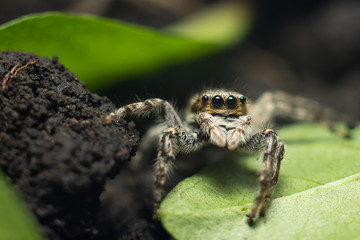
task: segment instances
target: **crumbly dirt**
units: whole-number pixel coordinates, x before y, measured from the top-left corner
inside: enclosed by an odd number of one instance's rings
[[[90,93],[75,75],[58,62],[56,56],[51,60],[47,58],[21,52],[5,51],[0,54],[0,166],[13,182],[37,217],[49,239],[99,239],[107,234],[101,232],[99,228],[105,229],[98,218],[100,206],[100,195],[103,191],[106,179],[114,177],[135,152],[138,140],[138,134],[133,123],[122,121],[104,125],[102,121],[103,116],[116,108],[107,98]],[[107,239],[116,239],[119,235],[129,239],[129,233],[119,231],[118,236],[112,236]],[[103,222],[110,218],[103,214],[101,218]],[[118,215],[117,219],[124,219],[124,215]],[[122,202],[122,196],[117,195],[118,200]],[[113,229],[111,225],[107,228]]]

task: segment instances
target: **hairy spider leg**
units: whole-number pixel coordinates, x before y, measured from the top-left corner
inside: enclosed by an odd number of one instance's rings
[[[157,212],[159,208],[160,204],[164,197],[163,189],[166,182],[166,178],[171,170],[172,163],[175,159],[176,152],[191,152],[197,150],[203,146],[205,138],[190,129],[185,127],[175,110],[169,102],[158,98],[152,98],[141,102],[130,104],[120,108],[114,112],[110,113],[105,119],[105,122],[108,123],[115,119],[118,119],[133,115],[133,116],[140,117],[148,116],[152,113],[163,118],[166,128],[161,134],[159,145],[158,153],[155,165],[153,198],[154,202],[154,211],[153,215],[154,219],[158,218]]]
[[[280,163],[283,158],[284,154],[284,145],[282,141],[273,130],[269,129],[264,129],[263,131],[252,136],[249,141],[245,147],[248,150],[252,151],[262,149],[264,150],[262,165],[259,178],[260,182],[260,188],[258,192],[251,212],[247,215],[249,224],[251,224],[256,216],[259,206],[261,205],[259,216],[264,216],[270,201],[272,194],[277,183],[278,178],[280,169]]]
[[[278,146],[277,151],[275,155],[276,156],[275,167],[274,165],[275,172],[273,176],[272,181],[270,185],[270,187],[264,199],[264,201],[261,208],[259,212],[260,217],[264,217],[270,202],[272,194],[274,190],[278,180],[280,168],[281,160],[283,159],[284,153],[284,145],[280,139],[277,140],[281,143]]]
[[[152,98],[146,100],[142,102],[138,102],[126,105],[111,113],[105,118],[105,123],[109,123],[113,120],[121,119],[127,116],[144,117],[148,117],[152,112],[157,116],[161,116],[165,122],[168,127],[172,126],[176,126],[183,127],[183,124],[180,118],[170,103],[164,100],[157,98]]]
[[[153,218],[158,220],[158,216],[157,212],[164,197],[164,186],[166,182],[167,177],[172,168],[172,164],[175,160],[175,156],[178,152],[182,152],[187,153],[195,151],[201,148],[205,143],[205,139],[202,135],[197,132],[193,131],[189,129],[180,128],[176,126],[172,126],[164,130],[160,139],[159,144],[159,149],[155,166],[154,183],[154,190],[153,194],[154,198],[154,207]]]
[[[294,121],[312,121],[319,122],[333,132],[342,137],[350,137],[350,132],[341,130],[334,125],[334,122],[345,122],[350,130],[356,126],[356,122],[352,117],[345,114],[340,114],[330,108],[324,106],[313,100],[298,96],[291,95],[281,91],[276,91],[274,92],[266,92],[261,95],[256,102],[255,101],[249,109],[249,113],[253,118],[253,119],[262,122],[254,122],[254,124],[259,126],[272,120],[276,119],[276,117],[282,117]]]
[[[166,178],[170,170],[171,164],[175,159],[175,151],[173,142],[176,135],[178,135],[178,130],[175,126],[164,130],[160,139],[158,153],[155,165],[154,183],[153,198],[153,218],[156,219],[158,218],[157,211],[159,208],[160,204],[163,199],[164,195],[163,189],[166,181]]]

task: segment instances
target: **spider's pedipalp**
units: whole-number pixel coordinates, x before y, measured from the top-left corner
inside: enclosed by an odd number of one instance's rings
[[[229,150],[234,150],[237,148],[246,144],[248,136],[250,136],[252,130],[250,126],[251,118],[250,116],[242,116],[237,119],[240,121],[236,121],[237,126],[233,129],[227,131],[227,146]]]
[[[210,114],[202,112],[202,113],[197,114],[197,120],[200,124],[200,129],[209,136],[209,141],[213,144],[221,148],[226,146],[226,132],[223,131],[215,121],[217,120]]]

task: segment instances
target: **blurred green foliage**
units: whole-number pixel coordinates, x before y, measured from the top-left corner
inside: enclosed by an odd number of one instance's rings
[[[0,27],[0,51],[7,50],[15,50],[35,53],[40,56],[59,56],[59,61],[73,72],[78,75],[79,80],[85,82],[88,88],[94,92],[122,81],[127,77],[140,75],[182,62],[203,56],[220,50],[246,35],[250,25],[250,16],[247,11],[240,7],[230,7],[220,8],[207,14],[203,14],[192,21],[171,26],[165,31],[156,30],[151,28],[104,18],[86,15],[79,15],[59,13],[48,13],[29,15],[10,22]],[[214,25],[211,19],[215,19],[220,24]],[[197,26],[195,32],[193,26]],[[226,14],[227,18],[221,17]],[[199,35],[203,36],[200,40]]]
[[[36,15],[28,16],[13,22],[3,27],[0,31],[0,50],[16,50],[35,53],[40,56],[58,56],[60,61],[86,83],[88,88],[92,90],[97,90],[104,87],[112,82],[127,76],[143,73],[162,66],[192,58],[215,49],[214,45],[163,34],[147,28],[133,25],[112,20],[88,16],[80,16],[57,13],[47,13]]]
[[[19,197],[15,191],[10,186],[7,180],[0,170],[0,211],[1,215],[0,220],[0,239],[9,240],[40,240],[45,238],[40,234],[39,226],[38,228],[34,217],[24,203]]]

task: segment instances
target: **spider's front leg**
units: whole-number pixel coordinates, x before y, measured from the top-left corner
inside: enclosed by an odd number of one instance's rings
[[[251,224],[256,216],[259,208],[261,204],[261,207],[259,212],[259,216],[264,216],[267,209],[273,192],[278,180],[279,173],[281,161],[284,155],[284,145],[282,141],[273,130],[269,129],[265,129],[258,133],[252,136],[245,147],[249,150],[252,151],[260,149],[264,150],[262,165],[259,178],[260,182],[260,188],[258,192],[251,212],[247,215],[249,224]]]
[[[109,123],[114,120],[122,119],[128,116],[142,117],[147,116],[153,113],[157,116],[161,116],[165,122],[168,127],[172,126],[176,126],[183,127],[182,122],[172,105],[168,102],[164,100],[157,98],[151,98],[142,102],[138,102],[126,105],[111,113],[106,116],[104,122]]]
[[[108,123],[114,120],[120,119],[130,115],[139,117],[148,115],[153,112],[156,116],[160,116],[164,121],[166,129],[162,131],[159,142],[159,146],[157,158],[155,165],[153,198],[154,202],[154,212],[153,217],[157,220],[157,211],[164,196],[163,189],[172,164],[175,159],[176,153],[180,151],[185,152],[191,152],[196,150],[203,146],[205,140],[195,132],[194,132],[184,126],[180,118],[170,103],[158,98],[152,98],[141,102],[133,103],[122,107],[105,117],[105,123]]]
[[[166,180],[166,178],[171,170],[172,164],[175,160],[175,156],[179,151],[187,153],[195,151],[202,147],[205,143],[203,138],[199,137],[197,133],[190,130],[191,129],[180,128],[175,126],[165,129],[162,133],[162,135],[159,141],[159,146],[158,153],[155,166],[154,181],[154,193],[153,191],[154,205],[153,218],[158,219],[157,212],[164,197],[164,190],[163,190]]]
[[[172,127],[165,130],[162,135],[159,142],[159,148],[157,157],[155,165],[154,184],[154,188],[153,197],[154,205],[153,218],[156,219],[158,218],[157,214],[157,210],[159,209],[162,199],[163,201],[164,193],[163,189],[166,181],[166,178],[170,170],[171,164],[175,159],[174,145],[174,141],[178,134],[178,128]]]

